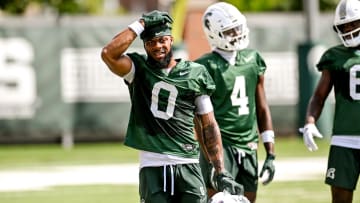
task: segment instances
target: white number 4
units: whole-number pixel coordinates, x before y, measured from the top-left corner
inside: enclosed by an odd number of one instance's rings
[[[248,98],[246,95],[246,90],[245,77],[243,76],[238,76],[237,78],[236,76],[235,82],[231,96],[232,105],[235,106],[239,106],[238,110],[238,114],[241,115],[245,115],[249,114],[248,99]]]

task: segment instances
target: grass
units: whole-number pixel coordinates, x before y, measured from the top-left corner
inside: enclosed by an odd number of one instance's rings
[[[324,184],[322,180],[318,180],[308,181],[300,181],[294,182],[290,181],[284,182],[274,182],[266,186],[259,185],[259,188],[257,202],[262,203],[274,203],[278,202],[283,203],[302,203],[306,202],[317,203],[327,203],[331,202],[330,190],[328,186]]]
[[[47,202],[56,203],[130,203],[139,202],[137,185],[88,185],[86,186],[68,186],[54,187],[47,190],[38,191],[16,192],[0,192],[0,203],[45,203]],[[306,202],[319,203],[326,203],[330,202],[330,191],[328,186],[324,184],[322,180],[307,181],[300,181],[294,182],[290,181],[286,182],[274,182],[266,186],[259,185],[257,202],[260,203],[302,203]],[[360,201],[360,195],[355,192],[353,203]]]
[[[42,166],[70,165],[89,164],[105,164],[138,163],[138,155],[137,151],[124,146],[120,143],[103,143],[101,144],[76,144],[72,150],[64,150],[58,145],[0,145],[0,171],[5,170],[30,167]],[[127,203],[138,202],[138,185],[81,185],[79,186],[59,186],[37,191],[5,192],[0,192],[0,203],[37,203],[41,202],[62,203]],[[309,181],[291,181],[283,182],[275,181],[266,186],[259,185],[258,198],[257,203],[275,203],[282,202],[301,203],[305,202],[324,203],[330,202],[330,190],[328,186],[323,183],[323,177],[319,177],[318,179]],[[276,141],[276,148],[277,160],[304,157],[326,157],[328,152],[329,144],[328,140],[316,140],[320,150],[314,152],[310,152],[305,148],[301,139],[297,138],[290,138],[282,139],[278,138]],[[262,145],[259,149],[259,159],[265,156]],[[354,202],[360,202],[360,195],[355,192]]]
[[[137,151],[131,148],[127,147],[120,143],[105,143],[97,144],[76,144],[72,150],[65,150],[59,144],[43,145],[0,145],[0,169],[13,168],[18,168],[40,166],[72,165],[97,164],[127,163],[138,163],[138,155]]]
[[[3,203],[49,203],[47,202],[56,203],[122,203],[128,203],[139,202],[138,193],[137,194],[138,189],[137,185],[88,185],[84,186],[68,186],[54,187],[46,190],[38,191],[14,192],[8,192],[0,193],[0,202]]]
[[[94,143],[92,144],[75,144],[74,148],[70,150],[65,150],[59,144],[45,145],[0,145],[0,170],[6,168],[17,168],[37,166],[68,165],[99,164],[133,163],[138,163],[138,154],[136,150],[125,146],[121,143],[104,143],[98,144]],[[325,139],[316,141],[320,149],[315,152],[309,152],[305,147],[301,139],[297,137],[293,137],[291,138],[278,138],[276,141],[276,147],[275,149],[278,161],[280,159],[296,157],[320,157],[327,156],[329,145],[329,141]],[[265,157],[263,146],[259,146],[259,158],[261,159]]]

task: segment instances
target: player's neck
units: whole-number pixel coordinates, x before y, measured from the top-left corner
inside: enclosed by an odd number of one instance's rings
[[[214,51],[223,57],[226,61],[232,65],[234,65],[235,64],[236,54],[238,52],[234,51],[227,51],[216,48],[215,50],[214,48]]]

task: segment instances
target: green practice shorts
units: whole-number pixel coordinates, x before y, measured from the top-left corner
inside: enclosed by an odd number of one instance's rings
[[[250,153],[245,153],[243,157],[238,150],[230,146],[224,146],[224,162],[225,168],[234,178],[236,182],[243,185],[245,192],[256,192],[258,187],[258,168],[257,155],[257,151],[252,151],[251,155]],[[202,153],[200,156],[200,163],[205,182],[207,188],[212,188],[211,180],[211,176],[212,166],[205,158]]]
[[[355,149],[336,146],[331,146],[328,159],[328,163],[325,181],[325,183],[334,186],[344,188],[344,189],[355,190],[359,176],[360,168],[360,149]]]
[[[140,202],[151,203],[168,203],[172,202],[187,203],[206,203],[207,201],[206,191],[205,184],[202,177],[201,172],[200,165],[196,163],[197,164],[188,164],[170,165],[158,167],[145,167],[140,170],[139,179],[140,179],[139,186],[140,198],[141,198]]]

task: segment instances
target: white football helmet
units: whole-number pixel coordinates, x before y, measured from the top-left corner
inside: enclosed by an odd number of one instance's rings
[[[202,19],[203,25],[203,29],[208,40],[210,44],[213,48],[219,48],[228,51],[232,51],[244,49],[248,46],[249,42],[249,30],[247,26],[246,19],[237,8],[230,4],[223,2],[218,2],[208,7],[204,13]]]
[[[225,191],[223,192],[219,192],[214,195],[209,199],[208,203],[250,203],[250,202],[245,196],[239,195],[232,195],[229,193]]]
[[[360,34],[359,36],[360,28],[360,22],[354,23],[355,22],[360,20],[360,1],[358,0],[341,0],[338,4],[336,8],[334,22],[334,29],[337,33],[343,44],[347,47],[356,47],[360,45]],[[353,29],[349,30],[348,29],[344,30],[345,26],[345,24],[349,24],[350,22]]]

